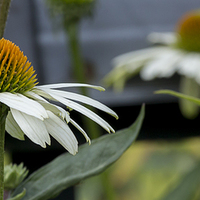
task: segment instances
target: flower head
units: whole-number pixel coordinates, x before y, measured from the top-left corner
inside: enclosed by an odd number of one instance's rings
[[[168,78],[172,76],[176,72],[181,75],[194,79],[200,85],[200,11],[198,10],[196,11],[192,11],[183,16],[177,24],[176,32],[172,33],[151,33],[148,37],[149,41],[155,44],[160,44],[163,46],[157,46],[144,49],[123,54],[113,59],[114,68],[105,78],[104,80],[107,85],[113,85],[117,89],[122,89],[127,79],[139,73],[143,80],[151,80],[155,78]]]
[[[114,132],[114,129],[104,120],[96,114],[84,106],[77,103],[78,102],[90,105],[108,113],[117,118],[116,113],[106,106],[95,100],[82,95],[56,89],[72,87],[87,87],[96,89],[101,91],[104,90],[102,87],[85,84],[68,83],[54,84],[50,85],[36,86],[36,75],[34,75],[34,71],[27,59],[19,49],[19,48],[9,41],[4,39],[0,40],[0,52],[1,58],[0,62],[1,66],[1,77],[0,75],[1,83],[0,102],[10,108],[6,120],[6,130],[11,136],[24,141],[24,134],[35,143],[40,145],[46,148],[46,144],[50,145],[50,135],[56,139],[59,143],[71,153],[75,155],[78,150],[78,143],[74,135],[69,126],[69,124],[74,125],[85,137],[90,144],[90,139],[84,130],[71,118],[69,113],[71,109],[75,110],[88,117],[97,123],[109,132]],[[60,102],[68,108],[68,111],[59,106],[52,103],[53,102]]]

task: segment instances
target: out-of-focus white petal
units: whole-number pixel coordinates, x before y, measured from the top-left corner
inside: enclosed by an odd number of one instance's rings
[[[57,90],[48,89],[44,89],[44,91],[45,91],[51,95],[51,94],[73,100],[81,102],[85,104],[86,104],[90,105],[107,113],[113,116],[118,119],[118,117],[116,113],[112,110],[103,104],[93,99],[86,96],[85,96],[78,94],[70,92]]]
[[[184,75],[190,78],[192,78],[196,79],[197,82],[200,82],[199,78],[200,72],[200,54],[198,53],[185,53],[185,55],[179,63],[178,73],[182,75]]]
[[[21,130],[19,126],[14,119],[10,111],[9,111],[6,119],[6,123],[5,128],[6,130],[11,136],[20,140],[24,140],[24,134],[22,130]]]
[[[74,83],[61,83],[57,84],[50,84],[38,86],[35,86],[35,88],[40,88],[38,89],[47,88],[51,89],[55,88],[59,88],[74,87],[86,87],[96,89],[100,91],[104,91],[105,89],[103,87],[99,86],[92,85],[88,84]]]
[[[51,93],[50,95],[55,99],[56,99],[60,102],[68,107],[73,109],[77,111],[91,119],[97,123],[101,126],[106,130],[109,132],[112,131],[110,132],[115,132],[113,128],[104,120],[96,114],[90,110],[81,105],[77,103],[64,98],[53,94]]]
[[[151,80],[157,77],[162,78],[162,77],[166,77],[166,78],[170,77],[176,72],[177,66],[178,61],[182,58],[183,54],[182,52],[174,50],[171,49],[162,53],[162,55],[161,55],[157,58],[148,62],[141,71],[141,73],[140,74],[142,79],[147,80]]]
[[[28,115],[17,110],[11,108],[11,112],[13,116],[13,117],[21,129],[24,133],[28,137],[35,143],[40,145],[45,148],[46,147],[46,143],[50,145],[50,138],[45,125],[43,121],[30,115]]]
[[[49,118],[44,120],[44,122],[50,135],[56,139],[60,144],[72,154],[75,155],[78,151],[78,143],[73,133],[70,129],[69,126],[58,117],[51,112],[49,111],[47,111],[49,116]]]
[[[166,47],[150,47],[152,48],[148,48],[140,50],[134,51],[127,53],[121,55],[114,58],[112,62],[113,65],[117,67],[121,67],[124,66],[129,65],[133,67],[134,67],[134,63],[141,62],[141,64],[146,61],[155,57],[156,56],[158,56],[161,52],[166,50],[168,48]],[[137,63],[136,65],[138,66]]]
[[[0,102],[4,103],[5,104],[9,107],[20,111],[29,115],[33,116],[42,120],[45,118],[49,117],[48,116],[45,109],[38,103],[37,102],[33,100],[28,98],[21,94],[14,94],[7,92],[2,92],[4,93],[0,93]]]
[[[147,40],[151,42],[152,43],[157,43],[165,45],[169,45],[173,44],[177,42],[178,36],[176,33],[172,32],[166,32],[162,33],[158,32],[152,32],[154,33],[150,33],[147,37]]]
[[[71,119],[70,122],[83,134],[87,142],[89,142],[90,145],[91,143],[91,141],[87,134],[75,121]]]

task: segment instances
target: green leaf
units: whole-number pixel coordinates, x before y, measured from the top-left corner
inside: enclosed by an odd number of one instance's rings
[[[200,99],[198,98],[197,98],[187,95],[177,92],[170,90],[159,90],[154,92],[156,93],[154,94],[168,94],[176,97],[185,99],[197,104],[200,105]]]
[[[161,199],[164,200],[193,200],[197,191],[199,190],[200,184],[200,163],[198,163],[196,167],[187,174],[185,176],[177,187],[167,195],[163,198]]]
[[[108,134],[97,139],[92,141],[92,145],[85,144],[80,147],[77,155],[73,156],[68,153],[63,154],[48,164],[41,168],[35,172],[28,178],[14,191],[13,195],[15,195],[24,188],[25,188],[27,192],[25,197],[22,199],[27,200],[46,200],[56,196],[63,190],[67,188],[80,182],[80,181],[92,176],[96,175],[102,172],[118,159],[126,150],[132,143],[136,139],[142,125],[143,120],[144,116],[145,110],[144,106],[143,106],[137,119],[134,124],[130,127],[117,132],[114,134]]]
[[[20,200],[24,197],[26,193],[26,189],[22,189],[24,190],[19,194],[13,197],[14,198],[10,198],[7,200]]]

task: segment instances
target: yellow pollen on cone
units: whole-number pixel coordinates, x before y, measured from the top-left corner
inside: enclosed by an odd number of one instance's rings
[[[13,43],[3,38],[0,41],[0,92],[13,92],[22,93],[31,89],[37,84],[36,81],[37,81],[36,76],[34,73],[35,72],[29,61],[27,61],[27,58],[20,49],[20,48]]]

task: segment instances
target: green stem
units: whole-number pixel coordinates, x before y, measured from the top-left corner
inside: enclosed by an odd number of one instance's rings
[[[6,23],[9,10],[11,0],[0,0],[0,38],[2,38],[4,34]]]
[[[71,59],[73,67],[73,72],[77,81],[81,83],[85,83],[87,82],[87,78],[85,74],[84,64],[79,43],[79,32],[78,28],[79,24],[78,22],[76,22],[69,24],[67,27],[67,33],[69,41],[69,47],[71,55]],[[91,137],[94,138],[96,138],[100,136],[100,132],[98,127],[94,122],[89,119],[84,117],[83,120],[83,122],[86,127],[85,127],[87,132],[89,132]],[[81,87],[80,89],[82,94],[88,96],[88,91],[85,87]],[[94,111],[94,108],[90,107],[88,107],[89,109]]]
[[[71,60],[73,67],[73,71],[76,80],[82,83],[86,83],[87,79],[85,76],[84,64],[83,59],[81,54],[79,38],[78,22],[74,22],[74,23],[69,24],[67,30],[69,41],[69,47],[71,55]],[[81,92],[83,95],[87,95],[88,92],[87,92],[86,88],[82,87],[81,88]]]
[[[8,111],[8,107],[3,104],[0,104],[0,200],[3,200],[4,194],[4,151],[5,135],[5,126],[6,118]]]

